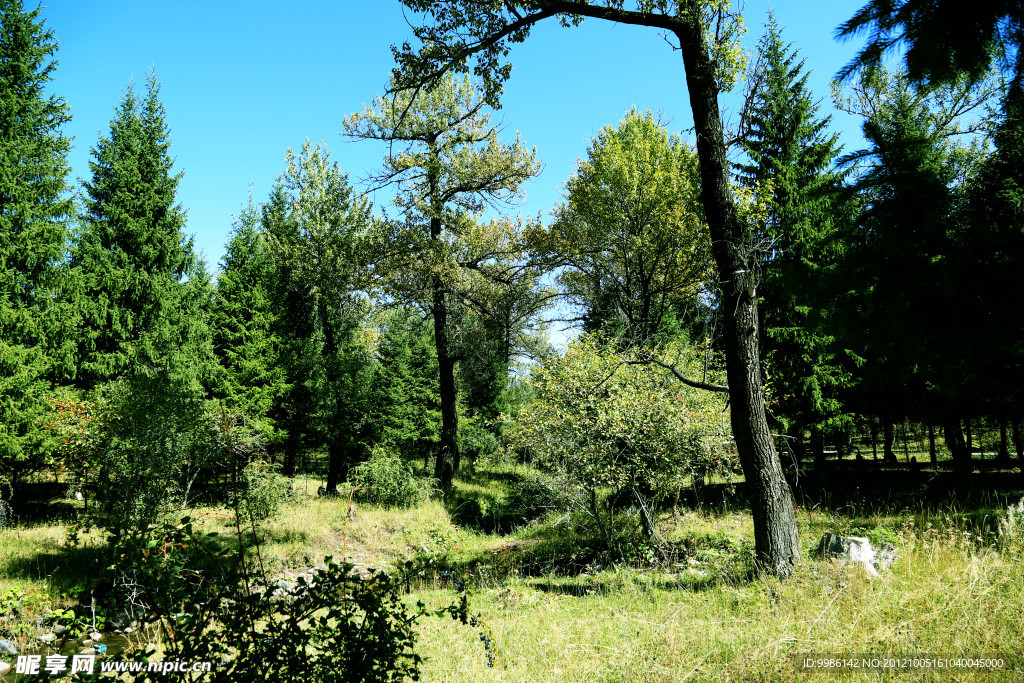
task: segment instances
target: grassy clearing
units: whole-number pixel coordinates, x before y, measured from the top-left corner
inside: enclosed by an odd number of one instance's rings
[[[720,508],[661,515],[658,529],[673,552],[659,555],[639,539],[616,566],[608,566],[600,543],[580,518],[556,514],[505,535],[489,534],[462,523],[466,508],[494,512],[523,469],[506,467],[484,468],[462,482],[448,506],[434,500],[406,510],[384,510],[343,500],[317,499],[313,483],[296,479],[294,499],[260,529],[260,556],[269,574],[287,576],[319,564],[327,554],[367,567],[390,568],[409,558],[429,556],[472,585],[471,607],[488,629],[499,652],[493,668],[488,667],[479,632],[444,619],[422,619],[418,652],[427,658],[422,677],[427,681],[802,681],[810,675],[796,671],[795,655],[909,654],[1003,656],[1013,669],[984,675],[959,671],[913,671],[911,680],[1024,680],[1024,592],[1024,541],[1019,535],[1009,542],[997,535],[998,521],[1009,499],[989,494],[937,507],[905,504],[870,505],[865,498],[819,502],[798,511],[805,560],[787,582],[750,578],[753,526],[746,510]],[[0,636],[26,640],[41,631],[44,611],[70,601],[67,593],[84,584],[105,540],[97,531],[86,535],[76,547],[68,545],[68,527],[60,522],[0,530],[0,593],[25,592],[16,634],[8,622]],[[826,530],[895,545],[899,557],[891,570],[872,580],[860,566],[842,566],[812,558],[814,546]],[[193,512],[201,527],[234,539],[233,518],[229,510],[206,508]],[[437,577],[409,597],[438,608],[451,603],[452,585]],[[844,680],[876,680],[890,675],[861,671]]]

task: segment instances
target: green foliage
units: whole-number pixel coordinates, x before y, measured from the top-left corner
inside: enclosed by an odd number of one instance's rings
[[[849,249],[839,275],[846,283],[835,318],[858,366],[853,399],[863,412],[894,417],[910,414],[941,414],[953,409],[972,369],[964,365],[963,347],[976,345],[972,332],[974,302],[965,310],[956,310],[963,284],[957,274],[957,245],[950,239],[956,219],[956,187],[970,174],[980,152],[976,146],[957,142],[957,134],[985,126],[985,118],[977,115],[992,94],[990,84],[973,86],[964,82],[933,90],[913,87],[906,76],[877,70],[863,77],[839,103],[842,108],[865,117],[863,130],[870,147],[845,157],[843,161],[866,161],[855,186],[863,209],[845,239]],[[964,327],[955,323],[963,315]]]
[[[628,112],[617,128],[605,127],[591,143],[586,160],[580,160],[578,170],[566,183],[566,201],[555,209],[555,220],[547,232],[534,234],[534,248],[562,268],[557,280],[564,294],[584,311],[585,329],[610,333],[616,325],[627,339],[647,344],[674,312],[686,307],[707,284],[712,274],[710,245],[699,198],[700,182],[696,155],[679,137],[654,121],[650,112],[643,116],[634,109]]]
[[[418,677],[421,658],[415,653],[416,622],[425,615],[446,616],[477,627],[477,621],[469,616],[466,594],[447,607],[429,612],[421,602],[411,608],[403,598],[412,580],[421,579],[427,568],[406,564],[396,578],[380,572],[363,579],[353,565],[326,559],[325,566],[314,571],[310,578],[300,577],[294,586],[276,583],[264,574],[243,571],[240,556],[224,552],[214,536],[198,534],[187,517],[179,523],[151,526],[140,542],[121,542],[118,563],[112,569],[135,589],[133,600],[152,620],[172,624],[163,644],[163,659],[215,662],[211,673],[183,672],[184,680],[235,682],[260,680],[359,681],[397,681]],[[164,680],[165,673],[144,671],[136,680]],[[137,661],[149,661],[153,649],[134,652]]]
[[[208,276],[183,232],[186,214],[174,200],[182,172],[174,173],[165,110],[158,97],[159,87],[154,74],[149,74],[146,97],[140,100],[130,84],[112,120],[108,138],[103,136],[92,150],[91,179],[84,183],[85,214],[81,231],[71,251],[71,263],[78,282],[77,305],[83,319],[78,338],[79,367],[75,380],[79,386],[90,389],[140,368],[166,368],[180,361],[199,364],[194,368],[206,382],[213,366],[207,320],[210,297]]]
[[[837,298],[832,270],[842,255],[843,241],[837,238],[849,211],[841,195],[842,175],[832,167],[839,152],[838,136],[828,130],[832,117],[821,117],[807,83],[809,73],[791,45],[784,42],[780,28],[771,16],[759,45],[759,57],[748,79],[753,88],[742,114],[742,147],[747,159],[735,165],[742,183],[752,189],[765,188],[771,192],[763,225],[753,237],[762,254],[759,311],[762,318],[763,356],[769,369],[774,416],[801,438],[805,429],[833,429],[850,423],[840,399],[841,391],[853,382],[830,324],[830,314]]]
[[[398,191],[394,200],[401,218],[378,221],[371,242],[376,280],[386,296],[430,311],[434,324],[434,341],[438,366],[441,426],[435,477],[446,492],[460,463],[455,366],[460,350],[457,343],[460,306],[474,300],[478,309],[487,308],[494,292],[509,293],[502,285],[523,256],[521,221],[480,220],[487,206],[508,205],[521,197],[520,185],[540,171],[535,152],[527,151],[518,138],[511,144],[500,143],[497,129],[484,109],[484,101],[471,80],[447,74],[415,93],[404,91],[387,97],[377,96],[369,106],[345,120],[345,133],[353,138],[389,141],[389,153],[374,181],[380,186],[395,185]]]
[[[431,328],[414,313],[401,309],[391,313],[384,323],[382,336],[377,347],[378,362],[371,386],[372,405],[370,420],[376,442],[392,446],[401,453],[410,455],[422,448],[436,448],[440,430],[440,400],[438,392],[436,353]]]
[[[263,521],[275,515],[280,508],[281,504],[291,497],[292,483],[290,479],[281,475],[278,467],[259,459],[254,459],[243,467],[240,478],[240,495],[241,509],[251,521]]]
[[[335,494],[359,442],[366,438],[367,390],[372,374],[364,322],[371,303],[361,291],[366,276],[363,249],[371,223],[369,200],[356,194],[344,173],[322,143],[314,148],[307,139],[299,155],[288,150],[287,167],[280,180],[290,209],[281,222],[281,238],[271,244],[281,275],[283,270],[300,285],[287,287],[300,301],[300,310],[312,317],[301,328],[312,331],[311,337],[296,336],[292,344],[320,351],[310,367],[302,369],[310,393],[309,402],[316,433],[328,447],[327,492]]]
[[[728,419],[722,394],[695,389],[677,382],[660,369],[640,362],[637,356],[619,354],[593,336],[573,341],[566,353],[536,368],[531,379],[537,397],[506,426],[506,437],[513,448],[529,448],[539,463],[563,475],[574,492],[575,503],[592,515],[610,544],[617,502],[622,496],[646,510],[656,501],[675,493],[689,476],[698,485],[709,472],[725,473],[735,465],[729,440]],[[687,349],[677,347],[665,349],[667,356],[677,356],[674,365],[692,376],[700,376],[699,360]],[[606,490],[612,492],[604,509],[599,504],[598,495]],[[648,516],[644,517],[646,531],[654,533]]]
[[[49,449],[52,454],[52,466],[63,472],[70,472],[73,476],[68,493],[84,494],[83,488],[90,478],[95,478],[99,460],[98,445],[102,426],[98,407],[95,402],[83,397],[80,392],[67,388],[60,388],[50,399],[51,409],[44,426],[49,438]]]
[[[265,441],[274,442],[278,437],[275,422],[270,416],[274,404],[282,399],[286,391],[286,364],[281,360],[282,346],[278,318],[284,315],[273,301],[277,272],[267,241],[267,235],[260,230],[258,209],[250,202],[239,217],[231,234],[217,279],[212,315],[214,349],[224,373],[219,379],[217,389],[232,411],[242,413],[260,426]]]
[[[565,481],[549,473],[533,470],[511,482],[503,506],[504,516],[514,524],[523,524],[540,518],[549,513],[567,511],[572,507],[572,497]]]
[[[200,386],[184,374],[148,373],[139,372],[107,385],[102,393],[101,413],[104,426],[99,447],[101,474],[100,486],[106,514],[103,524],[116,537],[136,537],[171,511],[186,505],[193,484],[203,471],[209,471],[224,454],[216,440],[214,417]]]
[[[67,197],[70,142],[60,130],[71,119],[70,106],[59,96],[47,93],[56,63],[57,40],[41,19],[41,8],[26,12],[22,0],[0,1],[0,199],[0,471],[18,462],[30,461],[43,452],[42,418],[47,410],[48,377],[63,372],[65,363],[61,333],[73,315],[60,303],[61,275],[60,262],[65,253],[72,205]]]
[[[409,508],[429,497],[430,489],[426,483],[416,478],[410,465],[401,458],[395,451],[383,446],[374,448],[369,459],[351,469],[350,480],[358,489],[358,495],[360,499],[372,504],[387,508],[392,507]]]

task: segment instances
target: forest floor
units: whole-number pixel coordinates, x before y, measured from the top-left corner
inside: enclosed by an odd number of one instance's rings
[[[417,624],[424,681],[704,681],[873,680],[900,677],[909,680],[1024,680],[1024,519],[1017,519],[1016,531],[998,532],[1008,507],[1021,499],[1021,487],[951,489],[943,474],[920,481],[916,492],[894,474],[843,478],[847,494],[804,498],[797,510],[804,558],[788,581],[753,577],[753,524],[732,486],[711,487],[704,496],[716,504],[663,510],[658,517],[659,545],[626,533],[611,564],[600,539],[580,516],[560,514],[506,530],[496,510],[525,467],[483,466],[461,480],[447,504],[435,499],[405,510],[385,510],[342,499],[316,498],[317,480],[296,478],[293,497],[276,516],[261,525],[260,553],[267,572],[287,580],[334,556],[366,569],[394,569],[407,559],[431,558],[468,586],[470,611],[478,615],[497,651],[491,667],[478,631],[447,619],[423,618]],[[48,610],[68,606],[97,569],[105,538],[95,530],[80,534],[77,543],[69,543],[70,522],[44,518],[0,531],[0,614],[18,594],[19,620],[0,623],[0,637],[29,641],[44,630],[42,618]],[[823,533],[830,531],[894,547],[898,556],[891,568],[872,578],[862,566],[821,560],[813,553]],[[438,577],[422,584],[409,598],[439,608],[452,602],[456,584]],[[914,670],[902,667],[923,658],[997,657],[1007,662],[1002,670],[939,668],[939,660],[922,660]],[[203,529],[231,533],[234,516],[226,509],[202,508],[191,513]],[[801,661],[840,657],[858,665],[841,674],[801,671]],[[880,492],[878,482],[888,480],[899,494]],[[994,475],[1004,484],[1012,475]]]

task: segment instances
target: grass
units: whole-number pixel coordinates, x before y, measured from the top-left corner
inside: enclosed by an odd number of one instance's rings
[[[1021,491],[968,493],[937,502],[925,495],[882,500],[870,493],[820,498],[797,510],[804,560],[787,581],[752,578],[752,525],[748,511],[734,505],[660,514],[659,530],[672,552],[654,550],[640,538],[625,541],[620,561],[612,565],[582,518],[556,514],[502,535],[479,530],[502,527],[500,523],[467,524],[465,507],[498,519],[500,504],[524,469],[518,466],[482,467],[461,482],[447,506],[436,499],[406,510],[389,510],[315,497],[316,482],[296,479],[293,500],[261,528],[260,554],[268,573],[287,576],[319,564],[327,554],[368,567],[394,567],[407,558],[430,556],[472,585],[470,602],[498,648],[494,667],[488,667],[479,631],[442,619],[422,619],[418,652],[425,657],[424,681],[792,681],[819,677],[797,669],[796,660],[803,655],[997,655],[1011,661],[1011,669],[983,674],[952,670],[914,670],[910,680],[1024,680],[1024,597],[1024,539],[1007,540],[997,535],[999,516]],[[66,523],[58,521],[0,530],[0,597],[11,590],[28,595],[16,635],[24,640],[40,631],[46,610],[68,602],[68,592],[88,579],[89,559],[97,557],[104,538],[94,531],[77,546],[68,545]],[[874,543],[891,543],[899,554],[893,567],[872,580],[860,566],[842,566],[812,557],[814,548],[824,531],[866,536]],[[453,586],[439,578],[420,585],[410,598],[438,608],[452,602]],[[204,507],[193,514],[201,526],[232,538],[234,521],[228,510]],[[842,679],[854,681],[893,677],[892,673],[856,671]]]

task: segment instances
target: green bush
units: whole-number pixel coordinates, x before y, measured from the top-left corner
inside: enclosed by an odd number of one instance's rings
[[[397,453],[385,447],[378,447],[373,450],[370,458],[352,469],[350,476],[351,482],[359,488],[358,497],[363,501],[386,508],[393,507],[410,507],[430,496],[430,489],[428,484],[416,478],[410,465],[401,459]]]
[[[568,510],[572,502],[572,498],[565,483],[546,473],[537,471],[528,473],[510,485],[504,504],[504,517],[513,523],[522,524],[539,518],[551,512]]]
[[[421,602],[410,606],[404,598],[411,581],[423,581],[431,567],[406,564],[396,578],[379,572],[363,579],[351,564],[337,564],[330,559],[308,579],[301,576],[294,586],[275,581],[254,568],[243,578],[240,574],[243,558],[215,546],[213,538],[196,533],[187,517],[179,523],[150,526],[145,543],[121,544],[120,561],[113,571],[129,571],[139,593],[133,598],[152,623],[173,624],[173,637],[163,638],[163,661],[215,662],[211,672],[176,671],[179,680],[224,683],[256,681],[305,681],[320,683],[393,682],[418,678],[421,658],[415,651],[415,624],[422,616],[449,616],[476,627],[477,619],[469,617],[467,596],[463,592],[451,606],[428,612]],[[166,682],[166,672],[143,669],[133,680]],[[125,653],[126,657],[145,662],[155,653],[151,645],[148,649]]]
[[[280,474],[277,466],[262,460],[253,460],[241,471],[240,502],[239,510],[245,513],[254,521],[261,521],[269,518],[277,513],[282,503],[291,497],[292,490],[290,479]]]

